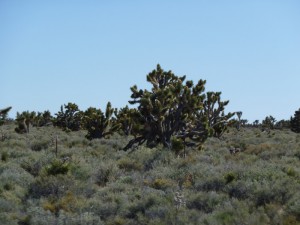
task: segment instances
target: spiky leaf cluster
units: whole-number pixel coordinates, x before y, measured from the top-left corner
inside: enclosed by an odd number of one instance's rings
[[[197,112],[197,116],[201,121],[201,118],[207,118],[209,127],[213,130],[213,136],[217,137],[221,137],[224,132],[226,131],[229,124],[229,119],[234,116],[234,113],[231,113],[225,114],[224,109],[225,111],[225,106],[227,106],[229,102],[228,100],[226,101],[221,101],[221,92],[207,92],[205,98],[203,106],[203,110],[201,110]]]
[[[106,109],[105,114],[100,110],[102,109],[97,109],[92,107],[88,108],[84,113],[82,123],[84,128],[87,129],[88,133],[86,136],[89,139],[101,138],[106,137],[110,135],[119,129],[119,125],[114,122],[114,120],[112,120],[112,116],[115,110],[116,109],[113,109],[110,102],[108,102],[107,105]]]
[[[9,111],[10,111],[12,107],[6,107],[8,108],[1,109],[0,112],[0,126],[4,124],[5,120],[7,119],[7,115]]]
[[[126,136],[130,135],[134,135],[135,136],[140,128],[142,123],[142,119],[137,109],[135,108],[130,108],[127,106],[124,107],[117,111],[115,111],[116,120],[117,122],[120,126],[120,133],[126,135]]]
[[[80,130],[81,124],[82,112],[80,111],[78,106],[74,103],[68,103],[67,105],[61,106],[61,108],[59,112],[55,114],[56,116],[57,117],[53,119],[53,125],[61,128],[66,131],[76,131]]]
[[[125,150],[135,145],[139,145],[146,142],[147,146],[152,147],[161,143],[164,147],[172,148],[172,140],[179,139],[183,141],[185,145],[194,145],[203,143],[207,137],[213,135],[215,132],[219,134],[223,132],[227,120],[232,115],[225,115],[223,111],[228,102],[220,102],[220,93],[209,92],[206,96],[204,93],[206,80],[199,80],[195,86],[192,81],[185,81],[185,76],[179,77],[170,71],[166,72],[157,64],[157,68],[147,75],[147,81],[151,83],[152,87],[151,91],[145,90],[138,90],[137,86],[131,87],[132,94],[130,104],[138,104],[139,117],[142,118],[142,125],[136,137],[127,144]]]
[[[291,127],[291,129],[293,132],[300,133],[300,109],[296,111],[295,110],[294,117],[291,117],[290,123]]]

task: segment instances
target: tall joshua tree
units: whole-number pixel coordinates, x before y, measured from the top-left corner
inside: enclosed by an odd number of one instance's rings
[[[226,124],[226,116],[220,119],[224,106],[228,104],[221,102],[216,109],[215,106],[218,101],[219,93],[210,93],[207,97],[204,93],[206,80],[199,80],[195,86],[192,81],[185,81],[186,76],[179,77],[170,71],[166,72],[157,64],[157,68],[147,75],[147,81],[151,83],[152,87],[151,91],[138,89],[136,85],[131,88],[132,94],[130,104],[138,104],[138,110],[142,125],[138,131],[136,137],[130,141],[124,149],[124,151],[136,145],[142,145],[145,141],[148,147],[152,147],[161,144],[168,148],[172,148],[172,144],[173,140],[179,140],[183,141],[184,145],[195,145],[203,143],[207,137],[213,135],[214,131],[217,125]]]
[[[294,117],[291,117],[290,123],[291,127],[291,129],[293,132],[300,133],[300,109],[296,110],[298,111],[295,111]]]
[[[240,130],[241,121],[242,111],[238,111],[237,113],[236,111],[236,114],[238,118],[237,126],[237,130]]]

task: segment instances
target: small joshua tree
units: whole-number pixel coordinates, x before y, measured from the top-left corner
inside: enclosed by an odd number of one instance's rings
[[[240,130],[241,121],[242,111],[238,111],[237,113],[236,111],[237,118],[238,116],[237,126],[237,130]]]
[[[18,127],[15,128],[15,131],[18,133],[29,133],[30,129],[29,129],[31,124],[32,124],[36,116],[36,114],[33,110],[32,112],[27,111],[23,111],[22,113],[17,112],[16,120]]]
[[[264,130],[271,131],[269,130],[274,129],[276,120],[273,116],[269,115],[271,116],[267,116],[262,122],[262,129]]]
[[[112,116],[115,110],[111,107],[111,103],[109,102],[108,101],[106,109],[105,114],[100,110],[102,109],[97,109],[92,107],[88,108],[84,113],[82,123],[84,128],[87,129],[88,133],[85,137],[89,139],[101,138],[106,137],[112,134],[120,128],[119,124],[117,124],[113,119],[112,121]]]
[[[300,109],[296,110],[298,111],[295,111],[294,117],[291,117],[290,123],[291,127],[291,129],[293,132],[300,133]]]
[[[258,127],[259,125],[259,120],[255,120],[253,123],[254,128],[255,127]]]
[[[81,123],[82,113],[79,109],[79,107],[74,103],[68,103],[67,105],[61,106],[61,110],[57,113],[55,114],[56,116],[57,117],[53,119],[53,125],[61,128],[65,131],[76,131],[80,130]]]

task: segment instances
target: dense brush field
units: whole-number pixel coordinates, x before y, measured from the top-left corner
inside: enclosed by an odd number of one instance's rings
[[[274,224],[283,225],[300,224],[300,135],[287,130],[273,130],[269,133],[253,128],[243,128],[240,132],[233,128],[220,139],[210,138],[206,141],[202,150],[188,149],[185,158],[182,152],[177,154],[161,147],[150,149],[142,146],[133,151],[122,151],[129,139],[116,134],[109,139],[95,139],[90,141],[85,138],[86,133],[82,131],[66,133],[54,127],[31,128],[30,134],[17,134],[14,130],[15,124],[1,126],[2,136],[0,144],[0,225],[30,225],[53,224],[79,225],[106,224],[110,225],[149,224],[160,224],[177,225],[200,224],[215,225],[219,224],[254,225]],[[229,151],[235,149],[240,151],[233,153]],[[56,136],[58,141],[56,154]]]

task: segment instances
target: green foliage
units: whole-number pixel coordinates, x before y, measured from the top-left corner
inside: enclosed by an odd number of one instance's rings
[[[36,116],[36,114],[33,110],[32,112],[27,111],[23,111],[22,113],[17,112],[16,121],[17,123],[17,127],[15,129],[16,132],[21,134],[24,133],[29,133],[30,129],[29,129],[33,122]]]
[[[203,94],[206,81],[200,79],[195,86],[192,81],[185,81],[185,76],[179,77],[170,71],[166,72],[157,64],[157,68],[147,75],[147,81],[151,83],[152,87],[151,91],[145,90],[138,90],[137,86],[131,87],[132,94],[130,104],[138,104],[138,110],[139,114],[136,116],[142,125],[138,131],[135,138],[130,141],[124,149],[124,151],[136,145],[140,145],[146,142],[147,147],[154,147],[160,144],[170,149],[172,148],[172,138],[175,137],[184,140],[184,143],[189,146],[200,145],[211,135],[221,136],[227,125],[227,121],[233,114],[224,115],[224,108],[228,103],[228,101],[220,102],[220,92],[210,92]]]
[[[263,130],[267,130],[274,129],[275,128],[275,124],[276,120],[273,116],[269,115],[271,116],[267,116],[262,122],[262,128]]]
[[[118,163],[118,167],[121,169],[124,169],[125,171],[140,170],[141,170],[143,166],[142,165],[140,162],[133,160],[127,157],[125,157],[121,159],[116,163]]]
[[[9,111],[10,111],[12,107],[8,107],[4,109],[0,109],[0,126],[4,124],[5,120],[7,119],[7,115]]]
[[[55,159],[50,164],[46,166],[45,170],[47,175],[51,175],[55,176],[59,174],[67,174],[70,169],[70,164],[61,160]]]
[[[120,110],[115,112],[116,116],[117,123],[120,124],[120,132],[121,134],[125,134],[126,136],[131,135],[137,136],[138,132],[142,125],[141,125],[143,120],[138,111],[136,108],[131,108],[131,109],[126,105],[125,107],[120,109]]]
[[[84,113],[83,122],[82,120],[83,126],[86,130],[87,128],[88,134],[85,136],[89,139],[102,138],[111,135],[118,130],[120,126],[113,120],[112,119],[113,112],[115,111],[111,106],[111,105],[110,101],[109,103],[108,101],[106,109],[105,114],[100,110],[102,109],[97,109],[92,107],[88,108]]]
[[[151,185],[152,187],[156,189],[165,190],[167,189],[173,185],[172,183],[173,182],[167,179],[159,178],[158,178],[156,179],[155,179]]]
[[[184,151],[185,146],[183,140],[179,139],[180,138],[173,137],[171,141],[172,147],[172,151],[174,151],[177,156],[183,149]]]
[[[300,133],[300,109],[296,111],[295,112],[294,117],[291,117],[290,123],[291,127],[291,130],[296,133]]]
[[[224,178],[225,178],[226,184],[230,183],[236,179],[236,174],[235,174],[231,172],[229,173],[227,173]]]
[[[46,126],[47,125],[51,125],[52,123],[53,118],[49,110],[47,110],[43,112],[38,112],[35,117],[33,121],[33,126],[38,127]]]
[[[61,106],[61,109],[58,113],[54,114],[57,116],[53,119],[53,125],[63,129],[65,131],[76,131],[80,130],[81,126],[81,124],[82,112],[80,111],[78,106],[74,103],[68,103],[67,105]]]
[[[275,128],[278,129],[291,129],[291,121],[289,120],[281,120],[277,122],[276,121]]]
[[[218,138],[222,136],[223,134],[227,129],[230,124],[229,119],[234,116],[234,113],[230,113],[226,114],[224,113],[225,107],[226,106],[228,105],[229,101],[221,101],[221,92],[207,92],[206,95],[203,106],[203,110],[199,110],[199,115],[196,116],[200,119],[203,118],[208,118],[208,125],[213,131],[213,136]]]
[[[8,158],[8,153],[6,152],[2,152],[1,155],[1,161],[6,162],[7,162]]]

